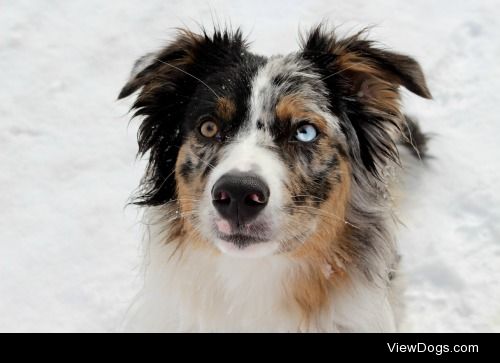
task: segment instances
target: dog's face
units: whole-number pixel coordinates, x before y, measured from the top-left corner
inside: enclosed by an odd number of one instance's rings
[[[140,153],[150,151],[150,162],[144,185],[141,205],[159,205],[176,202],[180,218],[198,238],[213,244],[224,253],[241,256],[258,256],[299,250],[310,239],[319,238],[342,229],[351,197],[351,185],[354,169],[369,178],[378,174],[379,168],[396,155],[391,129],[400,119],[397,86],[402,85],[421,96],[429,97],[423,76],[417,63],[410,58],[376,49],[368,42],[355,37],[340,41],[316,28],[307,38],[300,52],[284,56],[265,58],[249,53],[239,33],[216,32],[212,37],[185,32],[162,52],[142,58],[138,63],[130,81],[123,89],[120,98],[142,89],[134,106],[145,117],[139,132]]]
[[[293,248],[295,244],[303,242],[313,232],[318,213],[314,213],[328,198],[333,188],[340,188],[342,181],[342,153],[346,145],[338,121],[328,108],[327,90],[320,80],[322,75],[313,71],[311,65],[296,56],[278,57],[263,61],[248,54],[242,63],[249,62],[252,66],[237,65],[233,71],[226,70],[205,79],[215,93],[204,87],[199,87],[187,108],[183,142],[177,159],[176,174],[179,200],[184,212],[195,210],[201,234],[227,253],[260,255]]]

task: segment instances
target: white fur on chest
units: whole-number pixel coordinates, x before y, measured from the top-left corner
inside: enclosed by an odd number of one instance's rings
[[[195,250],[189,247],[175,253],[175,244],[161,244],[157,241],[152,241],[150,246],[144,287],[129,312],[125,330],[130,331],[169,332],[175,331],[228,332],[253,332],[346,331],[395,331],[395,324],[392,309],[389,302],[387,288],[367,284],[364,279],[353,279],[352,285],[339,291],[332,291],[328,309],[319,313],[306,325],[298,306],[289,292],[293,275],[300,272],[300,264],[284,256],[272,256],[256,259],[240,259],[213,253],[205,249]]]

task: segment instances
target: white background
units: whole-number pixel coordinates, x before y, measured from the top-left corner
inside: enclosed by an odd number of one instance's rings
[[[341,33],[351,32],[372,24],[371,36],[387,47],[417,57],[426,73],[435,100],[430,102],[405,93],[406,110],[420,119],[424,130],[435,134],[429,148],[434,157],[427,167],[419,166],[407,169],[406,199],[402,202],[400,239],[408,285],[406,296],[408,313],[404,329],[410,331],[500,331],[500,164],[499,160],[500,8],[497,1],[366,1],[359,0],[275,1],[176,1],[18,0],[4,2],[0,10],[0,331],[115,331],[140,283],[140,248],[141,231],[137,209],[125,206],[144,169],[144,161],[135,161],[137,121],[128,124],[130,100],[114,101],[136,58],[170,40],[178,25],[197,29],[197,22],[210,27],[213,18],[241,27],[248,34],[254,51],[263,54],[286,53],[297,49],[298,30],[306,30],[323,19],[338,26]]]

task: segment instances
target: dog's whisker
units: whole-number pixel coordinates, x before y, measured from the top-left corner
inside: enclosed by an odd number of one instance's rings
[[[339,221],[341,221],[350,226],[354,228],[359,229],[359,227],[353,224],[347,220],[331,212],[326,211],[317,209],[317,208],[309,206],[293,206],[289,207],[284,207],[291,211],[298,212],[300,213],[301,211],[306,210],[305,213],[314,215],[326,218],[333,218]]]
[[[291,195],[292,200],[293,199],[305,197],[306,198],[312,199],[318,201],[323,201],[321,202],[327,201],[324,199],[316,196],[305,194],[301,194],[297,195]]]
[[[153,58],[157,61],[161,63],[171,67],[189,76],[198,81],[202,84],[208,89],[215,95],[217,99],[221,97],[216,93],[214,89],[212,88],[202,80],[201,79],[186,71],[178,67],[167,62],[161,60],[157,58]]]
[[[170,201],[172,202],[183,201],[187,201],[200,202],[201,200],[202,199],[198,199],[182,198],[178,198]]]
[[[193,152],[192,151],[190,155],[194,156],[199,160],[210,168],[210,169],[214,169],[215,167],[215,166],[211,164],[211,163],[204,160]]]
[[[342,69],[319,80],[323,81],[330,78],[334,76],[342,73],[357,66],[362,65],[367,65],[367,63],[363,62],[357,62],[353,63],[349,66]]]
[[[149,193],[149,189],[151,181],[148,180],[149,176],[150,175],[146,175],[146,178],[145,185],[141,187],[145,189],[144,194],[145,197],[146,195],[148,199],[151,199],[155,197],[158,193],[160,193],[163,187],[167,181],[171,176],[175,174],[175,170],[172,170],[163,180],[159,186],[154,188],[154,193],[150,194]],[[138,189],[141,190],[142,192],[142,189]]]
[[[168,223],[170,223],[179,219],[184,218],[191,217],[197,214],[195,213],[179,213],[179,214],[163,222]]]

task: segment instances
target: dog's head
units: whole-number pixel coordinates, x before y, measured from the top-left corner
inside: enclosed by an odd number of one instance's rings
[[[401,120],[398,87],[402,86],[423,97],[430,98],[421,69],[412,58],[377,48],[359,35],[340,40],[319,26],[305,38],[300,51],[288,55],[265,58],[249,52],[240,32],[216,31],[211,35],[181,31],[176,40],[159,52],[146,55],[138,61],[128,82],[120,93],[120,99],[140,90],[133,107],[143,119],[138,136],[140,153],[149,153],[149,164],[138,203],[149,207],[175,203],[184,230],[230,254],[246,256],[258,256],[301,249],[309,239],[331,239],[350,223],[345,219],[352,199],[352,183],[374,184],[384,165],[398,158],[393,138]]]

